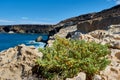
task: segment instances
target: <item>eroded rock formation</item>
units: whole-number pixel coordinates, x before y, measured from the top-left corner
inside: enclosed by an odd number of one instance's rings
[[[53,25],[3,25],[5,26],[0,26],[0,32],[8,32],[12,31],[16,33],[38,33],[49,34],[49,30],[50,32],[53,28]]]
[[[35,61],[37,58],[41,58],[42,57],[42,53],[38,52],[37,48],[36,50],[35,47],[32,46],[28,47],[24,45],[20,45],[14,48],[11,48],[7,50],[0,53],[0,80],[35,80],[35,76],[33,79],[32,73],[32,69],[35,65]]]
[[[77,26],[77,30],[79,30],[79,31],[84,33],[94,31],[92,30],[103,29],[105,30],[109,27],[107,26],[118,24],[120,24],[120,5],[118,5],[113,7],[109,9],[108,9],[98,12],[86,14],[71,18],[64,20],[54,26],[54,29],[52,31],[55,33],[59,32],[60,29],[67,27],[74,26],[72,25]]]

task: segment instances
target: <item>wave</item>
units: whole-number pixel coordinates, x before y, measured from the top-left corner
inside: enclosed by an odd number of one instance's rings
[[[35,46],[37,48],[45,48],[43,47],[47,44],[42,42],[37,42],[33,40],[29,40],[31,41],[26,41],[25,45],[26,44],[28,46]]]

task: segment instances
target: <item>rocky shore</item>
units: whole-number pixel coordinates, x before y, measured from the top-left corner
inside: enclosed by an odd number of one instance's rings
[[[9,49],[0,53],[0,79],[3,80],[42,80],[42,79],[37,77],[36,74],[32,74],[38,72],[33,72],[35,65],[35,60],[38,58],[42,58],[43,54],[36,49],[32,46],[29,47],[24,45],[19,45],[19,46],[12,48]],[[90,41],[88,42],[95,41],[96,43],[105,44],[109,44],[109,48],[112,54],[108,55],[109,59],[112,62],[104,69],[106,70],[100,71],[100,73],[95,75],[93,78],[93,80],[119,80],[120,76],[120,29],[119,31],[120,27],[119,24],[116,28],[116,26],[112,26],[107,30],[97,30],[84,34],[80,32],[74,31],[73,35],[70,37],[69,38],[73,39],[77,39],[81,40]],[[86,73],[82,72],[80,72],[76,77],[72,78],[68,78],[65,80],[86,80]],[[61,36],[64,34],[58,34],[60,33],[56,34],[62,37],[67,37],[65,36]],[[63,29],[59,30],[61,31],[62,30],[63,32]],[[69,33],[69,30],[68,31]],[[71,30],[70,31],[71,33]],[[54,40],[53,41],[54,43]]]
[[[92,31],[101,29],[106,30],[107,30],[108,26],[113,25],[115,25],[120,24],[120,5],[117,5],[113,7],[112,8],[103,10],[99,12],[96,12],[82,15],[75,17],[70,18],[62,21],[55,25],[54,24],[54,29],[50,31],[51,34],[49,35],[53,35],[58,32],[59,32],[59,30],[67,27],[74,26],[75,26],[77,30],[83,33],[91,32]]]
[[[49,33],[50,37],[47,43],[49,47],[53,45],[52,44],[54,41],[56,35],[62,37],[70,39],[74,39],[83,40],[90,42],[93,41],[97,43],[103,44],[108,44],[111,52],[109,55],[107,55],[109,59],[111,62],[105,69],[98,74],[94,75],[93,80],[120,80],[120,5],[118,5],[114,7],[97,13],[94,13],[83,15],[65,20],[53,26],[50,25],[49,28],[44,26],[40,28],[34,26],[27,28],[29,27],[17,27],[13,26],[9,27],[5,26],[4,27],[0,27],[0,31],[3,32],[7,32],[12,31],[20,33],[29,33],[29,31],[32,32],[37,33],[41,32],[45,33]],[[42,79],[36,76],[37,72],[34,72],[35,64],[35,60],[38,58],[42,58],[43,54],[36,49],[32,46],[31,46],[20,45],[13,48],[9,48],[9,49],[2,52],[0,52],[0,80],[42,80]],[[86,80],[86,74],[87,73],[81,72],[78,74],[79,75],[72,78],[68,78],[65,80]],[[39,38],[38,42],[40,40]]]
[[[30,47],[24,45],[20,45],[18,46],[13,48],[9,48],[9,49],[0,53],[0,80],[34,80],[37,78],[33,76],[32,71],[32,70],[35,65],[35,61],[37,58],[41,58],[43,56],[42,53],[40,53],[37,49],[36,50],[34,46],[30,46]]]

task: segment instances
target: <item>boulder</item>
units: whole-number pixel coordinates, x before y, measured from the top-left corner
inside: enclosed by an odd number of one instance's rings
[[[120,49],[120,41],[114,41],[112,45],[112,48],[119,49]]]
[[[109,30],[108,31],[112,33],[120,33],[120,24],[116,25],[112,25],[108,26]]]
[[[77,26],[75,25],[73,26],[65,27],[65,28],[58,30],[60,31],[53,36],[55,37],[56,35],[63,38],[66,38],[70,32],[73,32],[77,30]]]
[[[72,78],[68,78],[65,80],[86,80],[86,73],[82,72],[80,72],[76,77]]]
[[[42,53],[41,53],[36,49],[34,48],[36,47],[31,46],[29,47],[24,45],[20,45],[18,46],[13,48],[9,48],[9,49],[0,53],[0,80],[26,80],[24,79],[28,80],[31,76],[33,78],[32,73],[32,69],[35,65],[35,61],[37,58],[41,58],[42,57]],[[33,80],[34,80],[34,79],[30,79]]]
[[[38,36],[40,37],[37,37],[35,41],[37,42],[41,42],[42,40],[42,36]]]
[[[38,42],[48,43],[46,42],[49,40],[43,40],[42,36],[38,36],[40,37],[37,37],[35,41]]]
[[[15,32],[12,31],[7,32],[11,34]]]
[[[93,78],[93,80],[102,80],[101,76],[99,75],[95,75]]]

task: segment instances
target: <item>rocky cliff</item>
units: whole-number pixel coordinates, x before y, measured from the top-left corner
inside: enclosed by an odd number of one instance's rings
[[[8,50],[1,52],[0,53],[0,80],[41,80],[37,78],[38,77],[33,76],[32,71],[33,67],[36,65],[35,62],[37,58],[42,58],[43,53],[42,55],[42,53],[38,51],[39,50],[34,48],[36,47],[30,46],[21,45],[17,46],[13,48],[9,48]]]
[[[0,26],[0,32],[8,32],[12,31],[16,33],[42,33],[49,34],[49,30],[50,32],[52,30],[52,26],[54,25],[2,25],[4,26]]]
[[[112,7],[113,8],[103,10],[103,11],[91,13],[82,15],[75,17],[64,20],[59,23],[75,23],[73,24],[78,23],[79,23],[79,22],[93,19],[100,18],[98,17],[105,18],[119,16],[120,14],[120,5],[119,5]]]
[[[64,20],[54,26],[55,30],[54,28],[53,33],[55,33],[60,32],[58,31],[62,28],[73,26],[73,25],[77,27],[77,30],[84,33],[99,29],[104,29],[104,30],[108,28],[108,26],[115,24],[120,24],[120,5],[117,5],[113,7],[109,9],[108,9],[98,12],[86,14],[71,18]]]

